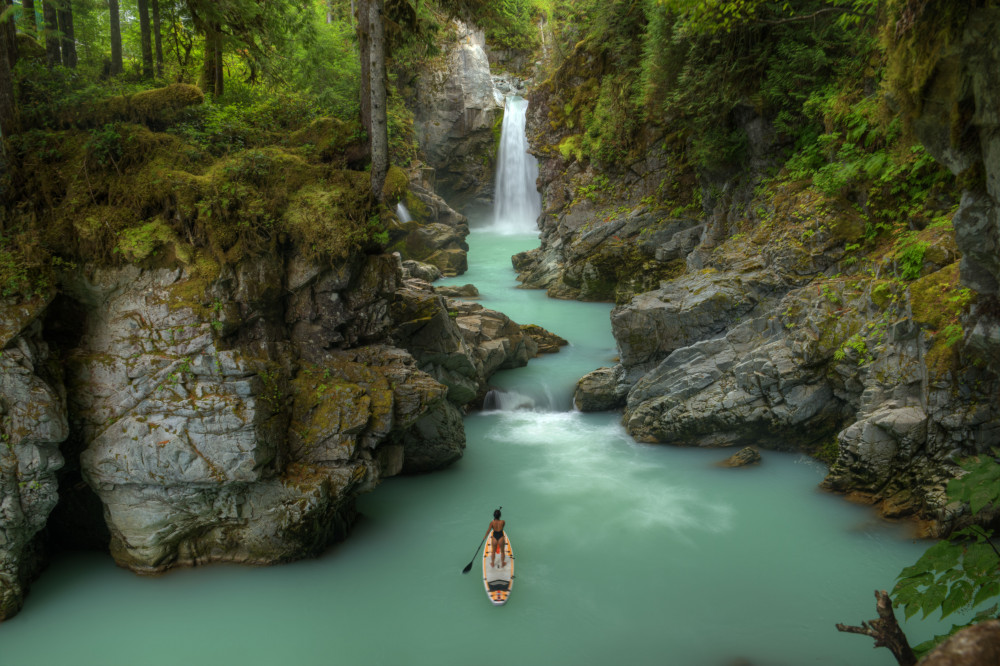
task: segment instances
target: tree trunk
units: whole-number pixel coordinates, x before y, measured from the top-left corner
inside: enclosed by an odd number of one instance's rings
[[[326,0],[326,24],[333,24],[333,9],[332,0]]]
[[[35,11],[34,0],[23,0],[22,5],[21,28],[28,36],[36,37],[38,33],[37,21]]]
[[[224,93],[224,79],[223,58],[222,37],[221,26],[216,24],[214,54],[215,64],[214,69],[215,79],[214,88],[216,96],[222,96]]]
[[[389,166],[388,155],[386,75],[385,66],[385,38],[383,18],[384,0],[367,0],[369,36],[370,67],[369,71],[371,95],[371,128],[370,132],[371,152],[371,186],[372,196],[377,200],[382,200],[382,192]]]
[[[149,0],[137,0],[137,6],[139,17],[141,41],[142,65],[142,77],[150,80],[153,76],[153,60],[152,51],[151,30],[149,12]]]
[[[14,91],[12,69],[12,62],[10,58],[10,32],[7,28],[7,24],[13,25],[13,20],[10,15],[0,26],[0,135],[6,140],[16,129],[16,109],[14,101]]]
[[[13,0],[4,0],[3,5],[5,10],[11,10],[10,16],[9,20],[4,21],[4,28],[7,33],[7,42],[6,46],[7,50],[9,68],[12,70],[17,61],[18,55],[17,51],[16,28],[12,13]]]
[[[159,0],[151,0],[152,10],[152,27],[154,43],[156,70],[157,76],[163,77],[163,54],[161,32],[160,9]]]
[[[887,647],[895,657],[899,666],[913,666],[917,663],[917,659],[895,617],[889,595],[884,591],[875,591],[876,602],[876,609],[880,618],[867,621],[863,621],[861,627],[837,624],[836,628],[841,632],[854,633],[870,636],[875,640],[875,647]]]
[[[122,46],[120,26],[119,4],[118,0],[109,0],[110,30],[111,52],[111,63],[109,73],[114,76],[121,73],[123,69],[122,52]]]
[[[77,63],[77,57],[75,45],[75,37],[73,23],[73,19],[72,4],[71,0],[63,0],[57,11],[58,22],[61,35],[62,61],[64,66],[68,68],[75,68]]]
[[[43,0],[44,35],[46,51],[46,60],[49,67],[51,68],[60,63],[60,44],[58,36],[58,15],[54,0]]]
[[[223,93],[223,81],[221,33],[219,24],[209,23],[205,25],[205,42],[203,66],[199,84],[204,93],[220,97]]]
[[[358,22],[357,26],[360,58],[360,117],[363,129],[370,137],[371,131],[371,100],[370,77],[370,53],[369,20],[366,2],[369,0],[360,0],[362,4],[358,13]]]

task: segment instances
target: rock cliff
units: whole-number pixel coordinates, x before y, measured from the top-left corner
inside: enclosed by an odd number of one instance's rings
[[[495,90],[486,51],[484,33],[476,27],[454,19],[447,27],[448,39],[441,40],[442,53],[422,69],[415,83],[410,104],[414,111],[414,131],[427,163],[437,170],[439,191],[450,201],[456,202],[460,209],[475,198],[491,198],[493,163],[491,157],[495,152],[494,128],[502,117],[503,96]]]
[[[578,384],[575,403],[583,410],[623,409],[623,424],[639,441],[706,446],[753,445],[810,452],[832,464],[823,486],[878,505],[884,516],[917,516],[928,534],[943,534],[969,518],[943,494],[947,480],[959,472],[954,460],[987,451],[1000,444],[1000,328],[996,306],[1000,279],[997,174],[996,53],[980,46],[991,41],[1000,23],[995,10],[977,10],[934,66],[911,126],[930,153],[960,177],[964,191],[947,193],[956,207],[930,225],[927,219],[910,219],[905,242],[921,249],[900,279],[906,246],[858,248],[873,233],[861,214],[864,207],[837,192],[823,192],[805,182],[773,178],[783,147],[770,122],[746,104],[729,118],[745,143],[742,162],[727,169],[693,168],[671,130],[649,124],[636,135],[639,146],[617,162],[590,161],[582,153],[578,109],[600,63],[597,49],[581,44],[531,97],[528,126],[540,164],[539,183],[543,193],[542,245],[513,259],[525,287],[545,288],[552,297],[617,302],[611,317],[620,363],[591,373]]]
[[[58,499],[56,473],[63,464],[60,442],[100,501],[113,555],[119,564],[143,573],[210,562],[275,563],[312,555],[344,536],[354,517],[353,499],[391,475],[435,470],[459,458],[465,445],[462,409],[487,390],[487,379],[498,369],[523,365],[538,351],[536,343],[505,315],[436,295],[426,282],[404,279],[400,260],[394,255],[359,255],[330,266],[293,254],[250,258],[230,268],[205,262],[173,268],[85,268],[64,273],[58,297],[6,308],[0,389],[5,447],[0,448],[4,504],[0,556],[3,618],[19,609],[25,586],[39,563],[37,536]],[[61,358],[65,374],[49,369],[47,334]],[[63,502],[77,501],[72,489],[64,488]]]

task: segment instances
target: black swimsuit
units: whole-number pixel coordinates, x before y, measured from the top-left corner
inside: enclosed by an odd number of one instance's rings
[[[496,541],[498,541],[502,538],[504,534],[502,530],[500,531],[494,530],[493,532],[493,536]]]

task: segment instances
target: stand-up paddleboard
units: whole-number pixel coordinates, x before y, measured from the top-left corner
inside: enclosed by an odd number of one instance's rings
[[[500,568],[501,558],[498,552],[495,559],[496,567],[491,566],[491,552],[496,547],[490,537],[488,547],[484,550],[483,567],[483,577],[485,589],[487,594],[494,605],[504,605],[508,599],[514,576],[514,559],[509,539],[504,531],[504,547],[506,554],[505,566]]]

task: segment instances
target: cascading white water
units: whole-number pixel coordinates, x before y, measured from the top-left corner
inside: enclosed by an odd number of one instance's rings
[[[494,229],[498,232],[508,234],[532,233],[538,231],[537,220],[541,210],[541,199],[535,184],[538,173],[537,159],[529,154],[525,129],[528,101],[518,96],[509,96],[506,101],[497,166],[494,208]]]
[[[405,205],[401,201],[397,203],[396,209],[397,215],[401,223],[406,223],[412,221],[412,217],[409,212]]]

